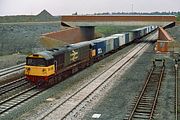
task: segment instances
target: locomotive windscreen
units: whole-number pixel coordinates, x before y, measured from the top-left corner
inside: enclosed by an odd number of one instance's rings
[[[42,66],[42,67],[46,66],[46,61],[44,59],[40,58],[27,58],[26,63],[26,65],[35,66]]]

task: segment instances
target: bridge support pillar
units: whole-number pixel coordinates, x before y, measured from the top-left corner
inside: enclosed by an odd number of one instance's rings
[[[95,26],[79,26],[80,28],[81,33],[83,37],[84,38],[86,38],[83,40],[90,40],[94,39],[95,31]]]

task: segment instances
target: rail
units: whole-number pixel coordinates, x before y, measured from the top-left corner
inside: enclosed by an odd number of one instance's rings
[[[36,89],[36,86],[31,86],[31,87],[23,91],[8,98],[0,102],[0,115],[1,115],[7,111],[15,107],[31,98],[36,95],[43,91],[45,89]]]
[[[175,72],[175,120],[178,120],[179,118],[178,113],[179,115],[178,109],[179,111],[179,101],[180,99],[179,98],[180,96],[178,96],[179,88],[178,89],[179,84],[178,79],[178,71],[179,73],[178,68],[179,67],[178,62],[180,60],[175,60],[175,66],[174,64]]]
[[[0,86],[0,95],[1,95],[7,92],[20,87],[23,86],[29,82],[25,80],[27,79],[24,77],[22,78],[21,78],[6,84]]]
[[[23,63],[21,64],[7,68],[3,69],[0,70],[0,76],[2,76],[15,72],[19,70],[22,70],[24,67],[25,63]]]
[[[153,62],[153,66],[148,76],[137,100],[136,101],[134,106],[130,113],[131,114],[129,114],[125,116],[129,118],[124,118],[124,120],[131,120],[136,118],[143,119],[149,119],[149,120],[153,119],[153,114],[155,110],[161,85],[161,84],[163,77],[165,69],[165,62],[166,61],[162,60],[162,66],[156,66],[155,62],[156,60]]]

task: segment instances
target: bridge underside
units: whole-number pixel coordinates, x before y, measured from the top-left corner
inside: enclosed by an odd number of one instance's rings
[[[175,16],[162,16],[150,15],[148,16],[144,15],[134,16],[130,15],[120,16],[99,16],[94,15],[90,16],[86,15],[83,16],[79,15],[75,15],[73,16],[63,16],[61,17],[61,21],[73,26],[104,26],[111,25],[128,26],[136,26],[136,25],[140,26],[153,25],[163,26],[168,24],[168,23],[176,21],[176,20]]]
[[[170,23],[171,22],[155,22],[139,21],[111,21],[107,22],[109,21],[105,22],[69,22],[66,21],[64,22],[72,26],[78,26],[78,27],[82,26],[86,27],[84,26],[144,26],[151,25],[164,26]]]

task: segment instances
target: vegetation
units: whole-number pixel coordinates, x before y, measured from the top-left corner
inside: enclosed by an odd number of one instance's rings
[[[104,36],[108,36],[116,33],[120,33],[130,31],[130,30],[142,27],[143,26],[97,26],[99,27],[95,27],[95,31],[98,33],[104,34],[102,35]]]
[[[180,16],[179,14],[176,18],[177,21],[180,21]]]
[[[94,15],[176,15],[177,17],[178,13],[180,16],[180,11],[176,12],[172,12],[168,11],[170,12],[115,12],[109,13],[111,12],[99,13],[94,13]]]

